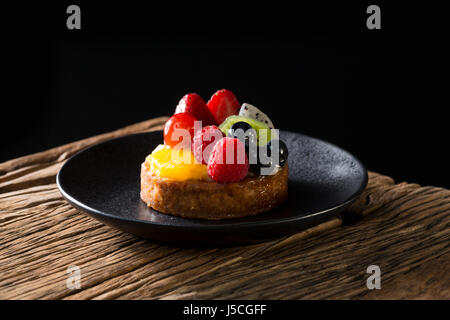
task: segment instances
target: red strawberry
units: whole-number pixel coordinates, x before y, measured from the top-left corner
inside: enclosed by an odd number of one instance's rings
[[[190,148],[192,139],[195,133],[195,122],[197,120],[192,114],[188,113],[179,113],[169,118],[165,125],[164,132],[164,143],[172,148]]]
[[[207,168],[209,176],[215,181],[220,183],[235,182],[239,181],[245,178],[249,169],[249,165],[247,157],[245,153],[245,146],[239,139],[225,137],[216,144],[210,157]]]
[[[237,99],[234,94],[230,91],[226,89],[222,89],[213,94],[211,98],[208,102],[207,105],[209,109],[214,117],[216,123],[220,125],[228,116],[238,114],[239,108],[240,110],[240,105]]]
[[[200,162],[207,165],[211,154],[214,147],[223,137],[223,133],[218,127],[213,125],[214,126],[209,126],[203,127],[201,131],[197,131],[193,139],[192,150],[195,158]]]
[[[175,110],[175,114],[188,112],[193,115],[197,119],[202,121],[202,126],[212,125],[217,124],[213,116],[207,106],[203,98],[197,94],[193,93],[185,95],[179,102]]]

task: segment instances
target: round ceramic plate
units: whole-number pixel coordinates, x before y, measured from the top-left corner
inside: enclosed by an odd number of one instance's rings
[[[333,145],[318,139],[296,133],[281,131],[280,136],[287,144],[289,151],[289,179],[288,200],[281,206],[270,212],[247,218],[213,221],[181,218],[161,213],[150,208],[140,199],[140,167],[145,158],[163,139],[162,131],[130,135],[114,139],[95,145],[76,154],[66,162],[57,175],[57,184],[62,194],[72,205],[104,223],[137,236],[164,242],[214,244],[237,244],[261,242],[289,235],[323,222],[331,218],[344,209],[361,194],[367,183],[367,171],[360,161],[349,153]]]

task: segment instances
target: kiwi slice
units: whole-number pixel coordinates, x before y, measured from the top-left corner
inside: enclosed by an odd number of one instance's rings
[[[264,123],[248,117],[235,115],[233,115],[226,118],[223,123],[219,127],[226,137],[228,131],[233,125],[234,123],[242,121],[248,123],[256,132],[258,141],[258,145],[262,146],[267,144],[271,139],[271,131],[269,127]],[[263,132],[260,133],[260,130],[263,130],[266,129],[267,134]]]

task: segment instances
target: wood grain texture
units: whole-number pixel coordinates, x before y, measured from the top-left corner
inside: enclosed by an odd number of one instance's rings
[[[450,191],[442,188],[421,186],[407,183],[396,184],[391,178],[373,172],[369,172],[369,184],[363,194],[341,217],[286,238],[251,246],[198,248],[170,246],[140,239],[104,225],[73,208],[62,198],[55,184],[56,173],[67,158],[85,147],[110,138],[130,133],[161,129],[167,117],[162,117],[32,155],[0,163],[0,299],[433,299],[450,299]],[[367,267],[373,263],[381,267],[381,290],[368,290],[366,286]],[[81,268],[81,289],[71,290],[66,287],[67,268],[73,264]]]

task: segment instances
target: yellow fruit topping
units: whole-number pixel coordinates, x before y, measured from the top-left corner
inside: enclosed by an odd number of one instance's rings
[[[208,180],[207,166],[198,162],[195,158],[190,149],[173,149],[167,146],[159,145],[146,159],[151,174],[158,177],[181,181],[190,180]]]

